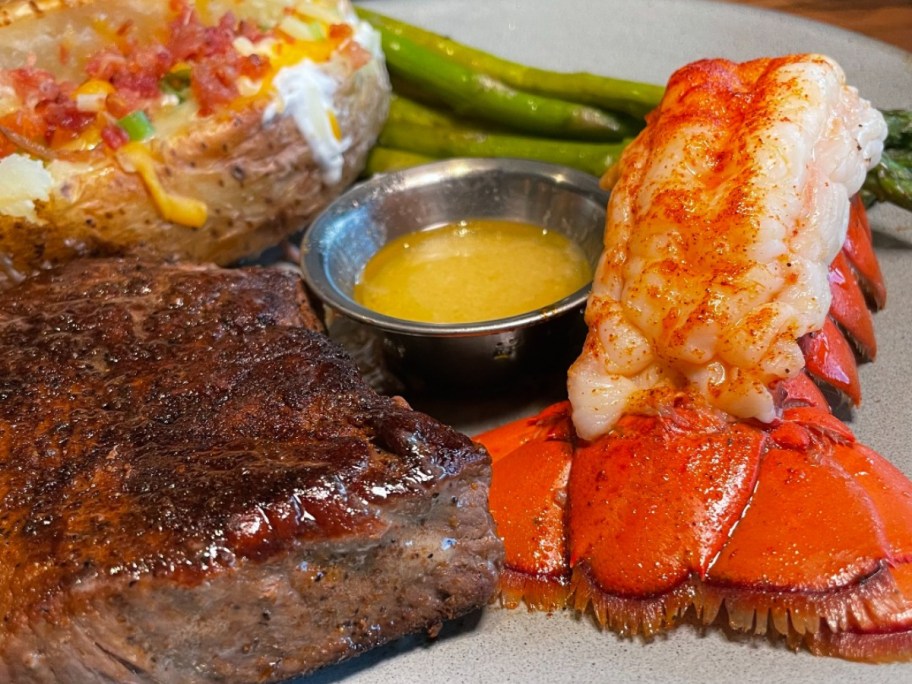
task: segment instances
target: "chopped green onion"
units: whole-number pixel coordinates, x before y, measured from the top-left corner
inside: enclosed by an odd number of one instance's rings
[[[159,86],[161,91],[167,94],[174,95],[182,102],[186,100],[187,92],[190,86],[190,72],[189,68],[182,68],[167,73],[161,80]]]
[[[151,137],[154,133],[154,127],[143,110],[137,110],[118,120],[118,124],[127,134],[131,141],[142,141]]]

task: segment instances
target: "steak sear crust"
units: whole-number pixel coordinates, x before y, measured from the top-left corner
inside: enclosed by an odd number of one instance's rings
[[[252,682],[281,680],[331,664],[410,632],[436,629],[440,623],[486,604],[495,589],[503,552],[486,505],[491,466],[486,452],[465,436],[408,407],[403,401],[378,395],[363,382],[350,358],[321,333],[295,273],[274,269],[225,269],[101,259],[80,261],[40,274],[0,296],[0,681]]]

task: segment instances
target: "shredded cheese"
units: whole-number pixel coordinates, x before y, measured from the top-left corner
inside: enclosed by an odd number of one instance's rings
[[[331,129],[334,136],[336,140],[341,141],[343,136],[340,123],[334,111],[330,109],[327,113],[329,120]]]
[[[155,162],[147,146],[139,142],[129,142],[117,151],[118,161],[126,171],[138,173],[161,216],[167,220],[182,225],[198,228],[205,224],[208,212],[206,203],[196,199],[169,192],[162,186],[155,169]]]

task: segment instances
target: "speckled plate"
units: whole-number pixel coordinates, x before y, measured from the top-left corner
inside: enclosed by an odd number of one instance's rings
[[[791,52],[823,52],[840,62],[852,83],[880,108],[912,107],[912,55],[858,35],[780,14],[739,6],[692,0],[380,0],[363,3],[371,8],[450,35],[454,38],[523,62],[563,70],[588,70],[638,80],[664,83],[675,68],[694,59],[719,56],[738,60]],[[790,652],[779,642],[685,625],[649,642],[621,639],[568,612],[546,615],[492,607],[446,627],[438,640],[406,639],[300,681],[304,684],[343,682],[379,684],[411,682],[464,682],[500,684],[506,682],[778,682],[911,682],[912,665],[870,666]],[[877,362],[862,368],[863,403],[849,421],[859,437],[912,476],[912,214],[880,207],[871,214],[889,293],[887,308],[875,317],[880,346]],[[470,433],[486,426],[492,411],[472,400],[441,397],[422,407]],[[505,411],[522,411],[524,406],[513,403]]]

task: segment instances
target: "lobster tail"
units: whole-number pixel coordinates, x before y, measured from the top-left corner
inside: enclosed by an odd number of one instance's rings
[[[845,253],[840,251],[830,266],[829,275],[830,290],[832,298],[829,315],[846,333],[847,338],[853,342],[856,349],[863,360],[873,360],[876,356],[877,346],[872,315],[866,304],[865,296]]]
[[[828,276],[831,299],[829,313],[821,329],[804,335],[799,342],[808,372],[818,382],[835,390],[853,405],[861,404],[861,389],[858,373],[858,360],[871,361],[876,357],[877,349],[872,312],[885,304],[885,289],[877,258],[873,250],[872,237],[864,206],[856,195],[851,202],[849,229],[845,243],[830,266]]]
[[[780,424],[771,429],[761,465],[756,489],[742,520],[705,578],[708,594],[725,604],[732,627],[765,632],[767,621],[793,643],[802,641],[817,652],[857,659],[912,658],[912,594],[902,588],[912,553],[912,483],[880,455],[856,442],[850,430],[823,408],[787,409]],[[882,634],[893,634],[891,650],[885,652]]]
[[[570,580],[564,524],[567,481],[573,456],[575,437],[569,417],[569,402],[562,402],[547,408],[534,418],[514,422],[478,437],[486,446],[496,466],[493,470],[489,504],[492,514],[499,522],[499,533],[504,538],[505,552],[512,560],[505,568],[500,581],[501,599],[505,606],[515,607],[522,602],[535,609],[550,610],[565,606],[570,594]]]
[[[806,369],[811,376],[823,385],[830,387],[842,394],[855,406],[861,402],[861,389],[856,360],[852,348],[832,320],[828,318],[821,329],[806,335],[799,339],[799,345],[804,356]]]
[[[852,198],[846,239],[842,250],[851,265],[859,284],[866,296],[870,306],[875,311],[882,310],[886,303],[886,285],[873,246],[873,235],[861,197],[857,195]]]
[[[780,634],[794,647],[804,643],[811,651],[857,659],[912,659],[912,483],[876,452],[856,442],[849,428],[816,401],[802,400],[804,383],[797,379],[788,390],[792,405],[775,424],[735,423],[713,408],[680,396],[651,415],[626,415],[609,434],[574,449],[567,403],[549,408],[542,417],[514,424],[538,435],[495,461],[492,512],[507,540],[508,606],[523,600],[535,607],[590,609],[600,623],[624,635],[650,635],[674,625],[689,612],[708,625],[724,617],[734,630]],[[483,444],[496,440],[497,430],[477,436]],[[514,534],[524,524],[529,535]]]
[[[538,416],[477,437],[493,454],[492,512],[506,540],[504,603],[590,611],[600,623],[624,635],[652,635],[690,616],[706,625],[724,620],[735,630],[783,635],[792,646],[858,660],[912,659],[912,482],[875,452],[857,442],[851,430],[833,415],[822,391],[828,386],[856,405],[862,400],[857,363],[877,356],[872,311],[884,306],[885,290],[864,208],[857,196],[867,170],[877,163],[887,132],[883,116],[849,87],[839,66],[821,55],[795,55],[736,64],[723,60],[701,60],[676,72],[642,133],[626,148],[613,181],[603,247],[586,312],[588,333],[579,358],[568,370],[568,403],[557,404]]]

